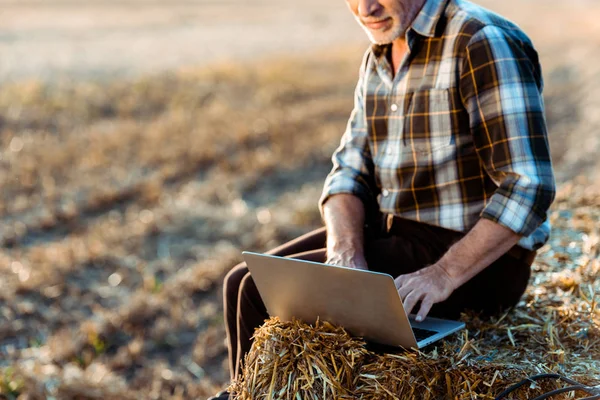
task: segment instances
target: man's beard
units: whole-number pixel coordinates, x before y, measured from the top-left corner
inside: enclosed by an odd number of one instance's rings
[[[392,43],[395,40],[403,36],[406,30],[398,23],[394,24],[390,29],[384,32],[378,32],[374,34],[371,30],[361,23],[361,21],[357,18],[360,25],[365,31],[370,41],[375,44],[380,45],[384,45]]]

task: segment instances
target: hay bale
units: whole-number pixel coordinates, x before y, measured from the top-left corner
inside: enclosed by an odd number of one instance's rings
[[[352,337],[341,328],[320,320],[313,326],[298,321],[284,322],[275,317],[267,321],[264,326],[256,331],[253,347],[245,359],[242,375],[230,388],[235,393],[238,400],[263,399],[362,399],[366,400],[385,399],[414,399],[463,398],[491,399],[510,385],[519,381],[529,375],[527,369],[516,365],[486,361],[484,356],[470,356],[478,353],[473,341],[465,335],[445,343],[429,352],[407,351],[394,354],[379,354],[366,350],[364,341]],[[519,390],[519,398],[528,398],[536,396],[558,387],[556,382],[548,380],[534,386],[527,386]]]
[[[364,347],[365,343],[359,339],[353,338],[340,327],[335,327],[327,322],[318,321],[313,327],[296,320],[284,323],[277,318],[271,318],[255,334],[252,348],[245,358],[242,378],[232,384],[232,391],[238,394],[237,399],[308,399],[317,398],[354,399],[354,390],[358,377],[355,372],[360,368],[369,352]]]

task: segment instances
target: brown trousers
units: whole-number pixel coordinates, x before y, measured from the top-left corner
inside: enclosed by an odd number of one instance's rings
[[[365,255],[370,270],[389,274],[394,277],[419,270],[438,261],[451,245],[462,237],[462,233],[408,220],[396,220],[390,232],[386,233],[365,231]],[[434,305],[428,315],[453,319],[457,319],[464,310],[473,310],[489,316],[516,305],[526,288],[530,276],[531,252],[527,256],[517,255],[510,251],[455,291],[446,301]],[[269,316],[245,263],[241,263],[233,268],[226,276],[224,282],[224,318],[226,326],[231,379],[234,379],[240,371],[242,362],[252,343],[251,338],[254,332]],[[319,262],[325,262],[325,248],[326,236],[325,229],[321,228],[267,252],[269,254]]]

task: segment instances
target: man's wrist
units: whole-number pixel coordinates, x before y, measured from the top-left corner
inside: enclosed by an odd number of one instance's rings
[[[442,272],[447,278],[451,284],[453,291],[462,285],[462,277],[461,270],[457,268],[452,268],[451,264],[443,258],[436,264]]]
[[[327,256],[335,254],[339,255],[343,255],[346,257],[354,258],[354,257],[363,255],[363,251],[362,244],[355,242],[338,242],[327,246]]]
[[[328,247],[335,249],[351,249],[362,248],[362,241],[358,238],[353,239],[349,238],[343,239],[332,239],[328,241]]]
[[[331,234],[328,236],[326,246],[328,251],[339,252],[358,252],[362,253],[363,247],[363,236],[361,231],[360,234],[349,234],[343,235],[335,234]]]

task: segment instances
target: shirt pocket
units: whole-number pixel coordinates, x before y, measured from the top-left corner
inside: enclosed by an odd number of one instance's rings
[[[403,151],[408,152],[415,152],[425,154],[430,153],[450,145],[454,142],[453,137],[453,109],[450,96],[450,91],[447,89],[431,89],[429,90],[417,91],[409,94],[410,97],[404,121]]]

